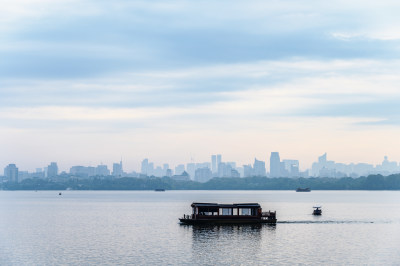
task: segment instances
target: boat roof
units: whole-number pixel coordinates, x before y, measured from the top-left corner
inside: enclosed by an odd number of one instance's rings
[[[193,202],[191,206],[194,207],[217,207],[230,208],[247,207],[251,208],[249,207],[257,208],[261,206],[257,203],[239,203],[227,204],[209,203],[205,203]]]

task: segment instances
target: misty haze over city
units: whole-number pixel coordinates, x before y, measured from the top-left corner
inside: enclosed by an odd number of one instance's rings
[[[191,157],[197,162],[209,161],[210,152],[223,154],[226,161],[236,161],[238,166],[254,163],[254,158],[267,162],[270,152],[279,151],[284,157],[300,160],[300,170],[305,171],[326,151],[334,161],[348,164],[361,162],[376,165],[381,164],[384,156],[394,161],[400,161],[400,150],[397,146],[399,133],[400,63],[398,59],[399,33],[398,4],[394,2],[350,2],[336,1],[312,3],[305,1],[242,2],[236,1],[132,1],[126,2],[82,1],[5,1],[0,10],[0,122],[0,167],[13,163],[30,172],[55,160],[64,172],[74,165],[96,165],[102,162],[110,166],[122,155],[126,172],[139,171],[138,166],[145,157],[160,165],[167,161],[172,166],[189,162]]]
[[[380,174],[381,175],[388,175],[400,173],[400,164],[389,161],[386,155],[381,164],[375,166],[370,164],[362,163],[356,163],[348,164],[338,163],[327,159],[327,152],[319,157],[317,161],[313,163],[311,168],[301,172],[299,165],[299,160],[289,159],[281,159],[278,152],[272,152],[269,161],[269,171],[267,172],[266,161],[254,159],[254,163],[240,166],[234,161],[228,162],[222,161],[222,154],[212,155],[210,162],[179,164],[172,168],[167,162],[161,165],[156,165],[147,158],[142,161],[140,170],[129,172],[124,171],[122,160],[118,163],[113,163],[111,171],[106,164],[101,164],[97,166],[71,166],[69,171],[59,171],[57,162],[50,163],[47,167],[41,168],[36,168],[35,172],[22,171],[14,164],[9,164],[4,170],[4,181],[19,182],[25,179],[32,178],[48,178],[52,179],[56,178],[60,175],[66,178],[77,178],[106,177],[111,176],[115,178],[128,177],[142,178],[155,177],[168,177],[180,181],[186,181],[193,180],[199,182],[206,182],[215,177],[233,178],[248,177],[288,177],[297,178],[301,177],[305,178],[310,177],[333,177],[337,178],[350,177],[356,178],[356,177]]]

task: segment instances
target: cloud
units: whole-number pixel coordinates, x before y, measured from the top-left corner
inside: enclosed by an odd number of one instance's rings
[[[357,132],[379,128],[381,135],[394,135],[398,127],[399,73],[399,37],[397,31],[400,21],[396,12],[400,4],[395,1],[368,2],[339,0],[327,2],[305,1],[140,1],[82,1],[72,0],[50,1],[20,1],[0,1],[0,96],[1,144],[8,151],[11,144],[18,145],[20,154],[32,141],[46,145],[46,139],[62,143],[61,139],[67,139],[69,144],[77,143],[101,153],[97,148],[98,143],[110,142],[108,148],[112,149],[111,137],[117,136],[118,147],[124,149],[118,139],[123,139],[131,149],[137,148],[145,153],[146,148],[156,150],[165,145],[169,151],[175,147],[184,153],[185,147],[202,148],[209,146],[235,153],[233,146],[239,144],[241,152],[251,153],[249,149],[282,149],[287,151],[298,144],[298,136],[303,139],[302,150],[308,149],[316,138],[317,147],[325,147],[325,142],[337,142],[348,135],[348,143],[359,149]],[[201,144],[195,146],[196,138]],[[59,146],[70,151],[70,147]],[[388,127],[392,133],[385,132]]]
[[[0,48],[0,77],[29,78],[45,78],[50,79],[99,77],[113,73],[132,71],[171,69],[216,64],[227,64],[266,60],[285,60],[297,57],[336,59],[375,59],[392,57],[398,54],[399,43],[393,40],[396,27],[400,22],[394,15],[387,18],[376,10],[386,10],[391,6],[396,7],[395,3],[389,2],[379,5],[372,4],[359,8],[356,14],[352,9],[355,5],[338,1],[331,3],[315,3],[311,6],[309,1],[287,1],[283,2],[271,1],[254,1],[250,4],[240,2],[224,1],[220,2],[210,1],[195,2],[185,1],[131,1],[127,2],[89,1],[18,1],[11,3],[7,1],[2,12],[4,25],[0,30],[2,41]],[[378,31],[389,37],[374,37]],[[353,36],[368,36],[365,38],[357,38]]]

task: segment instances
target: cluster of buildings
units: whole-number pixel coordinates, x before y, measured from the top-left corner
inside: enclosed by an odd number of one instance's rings
[[[353,177],[366,176],[375,174],[388,175],[398,173],[400,173],[400,164],[393,161],[389,161],[387,156],[385,156],[383,162],[375,166],[371,164],[363,163],[353,163],[349,164],[337,163],[334,161],[327,160],[327,155],[326,153],[318,158],[318,161],[313,163],[310,173],[310,176],[317,177]]]
[[[265,161],[254,159],[254,163],[241,166],[237,166],[236,162],[223,162],[221,154],[211,155],[210,162],[180,164],[172,168],[166,163],[161,166],[157,166],[147,158],[142,161],[140,171],[136,172],[126,173],[123,169],[122,160],[118,163],[114,163],[111,171],[107,165],[101,164],[97,166],[72,166],[68,172],[59,172],[58,166],[56,162],[51,162],[47,167],[41,168],[37,168],[35,172],[22,171],[14,164],[7,165],[4,169],[4,176],[0,177],[3,182],[19,182],[25,179],[31,178],[46,179],[58,179],[79,178],[83,179],[96,177],[105,178],[136,177],[142,178],[153,177],[167,177],[178,180],[206,182],[214,177],[236,178],[239,177],[269,177],[273,178],[282,177],[356,177],[377,174],[387,175],[396,173],[400,173],[400,165],[396,162],[390,162],[386,156],[381,164],[375,166],[371,164],[360,163],[354,164],[345,164],[327,160],[327,155],[326,153],[318,158],[318,161],[312,164],[312,168],[303,172],[299,170],[299,161],[291,159],[281,159],[278,152],[272,152],[269,159],[269,172],[267,172]]]

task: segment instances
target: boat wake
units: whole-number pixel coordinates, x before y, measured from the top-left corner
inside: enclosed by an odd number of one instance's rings
[[[310,221],[277,221],[277,223],[288,224],[366,224],[375,223],[377,222],[371,221],[340,221],[332,220],[318,221],[314,221],[308,220]]]

